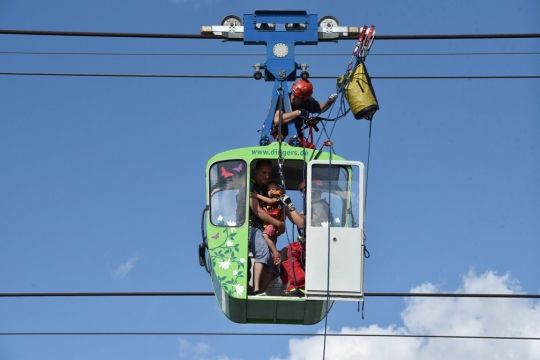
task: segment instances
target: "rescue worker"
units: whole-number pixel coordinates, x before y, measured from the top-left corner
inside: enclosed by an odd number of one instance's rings
[[[326,200],[321,198],[322,192],[322,181],[318,180],[312,180],[311,197],[311,226],[324,226],[325,222],[329,227],[329,219],[331,222],[332,218],[329,204]],[[305,188],[302,188],[303,194],[305,194]]]
[[[317,114],[326,111],[335,100],[338,94],[331,94],[325,102],[320,103],[312,97],[313,91],[313,84],[308,80],[301,79],[292,85],[289,97],[292,112],[282,112],[282,122],[281,133],[284,138],[288,136],[288,124],[293,121],[295,126],[300,144],[299,146],[307,148],[314,149],[314,145],[304,139],[303,131],[304,123],[309,120],[309,113]],[[280,118],[280,111],[276,109],[274,116],[273,126],[271,133],[275,139],[278,135],[278,129]],[[307,125],[316,125],[314,123]]]

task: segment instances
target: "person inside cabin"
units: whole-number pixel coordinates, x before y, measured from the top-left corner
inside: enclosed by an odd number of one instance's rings
[[[274,263],[273,255],[263,235],[264,223],[273,225],[276,229],[277,236],[285,232],[285,226],[283,221],[273,217],[266,212],[263,207],[265,204],[256,197],[250,196],[249,205],[249,235],[248,246],[254,258],[253,283],[253,292],[249,295],[256,296],[266,296],[265,292],[270,282],[279,275],[279,269]],[[272,164],[270,160],[257,160],[254,171],[254,176],[251,180],[250,185],[250,193],[256,193],[263,196],[268,194],[267,186],[272,170]]]
[[[313,180],[311,190],[311,226],[329,226],[329,219],[331,222],[332,218],[329,204],[326,200],[321,198],[322,192],[322,187],[323,183],[319,180]],[[303,188],[301,190],[304,197],[305,195],[305,187],[300,186]]]
[[[282,283],[287,286],[284,292],[283,296],[294,296],[303,297],[305,292],[305,256],[306,242],[299,236],[300,241],[296,241],[285,247],[281,251],[281,257],[280,276]],[[311,222],[312,226],[328,226],[329,220],[332,218],[329,205],[327,201],[321,198],[322,192],[322,182],[319,180],[313,180],[312,184],[311,195],[312,204],[311,211]],[[287,214],[300,230],[304,228],[304,218],[303,214],[299,214],[302,220],[295,218],[290,210]],[[285,194],[282,198],[283,203],[287,206],[288,211],[291,205],[294,210],[294,206],[289,197]],[[305,182],[301,182],[299,190],[304,198],[306,190]]]
[[[257,199],[265,204],[263,208],[269,215],[278,220],[283,221],[284,217],[283,205],[280,199],[283,194],[281,185],[275,180],[272,180],[267,183],[268,196],[264,196],[255,192],[251,192],[250,196]],[[277,228],[272,224],[266,222],[262,225],[264,226],[263,235],[270,251],[272,253],[274,261],[274,265],[279,266],[281,260],[281,256],[276,247],[278,234],[277,236]]]
[[[294,83],[292,87],[289,96],[291,107],[291,112],[284,112],[277,110],[275,112],[271,133],[275,140],[279,133],[280,116],[282,113],[282,120],[281,133],[284,138],[288,136],[288,124],[293,121],[296,129],[300,147],[314,149],[315,146],[304,138],[303,132],[304,124],[308,121],[309,113],[313,113],[317,114],[326,111],[337,98],[337,94],[331,94],[325,102],[320,103],[312,97],[313,91],[313,84],[308,80],[303,79]],[[312,122],[308,124],[312,126],[317,122]],[[284,109],[283,105],[281,108]]]

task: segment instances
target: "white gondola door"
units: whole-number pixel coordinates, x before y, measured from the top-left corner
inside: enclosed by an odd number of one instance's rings
[[[307,177],[306,210],[306,299],[321,299],[362,301],[364,296],[363,287],[363,280],[364,238],[363,234],[364,206],[364,165],[357,161],[311,161],[308,165]],[[325,214],[329,208],[331,214]]]

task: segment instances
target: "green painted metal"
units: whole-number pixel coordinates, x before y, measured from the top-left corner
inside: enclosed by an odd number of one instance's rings
[[[226,316],[231,320],[238,323],[314,324],[323,320],[333,303],[322,300],[306,300],[302,298],[278,297],[248,297],[248,253],[248,206],[249,196],[246,196],[244,205],[246,210],[243,221],[231,221],[212,213],[212,196],[222,190],[221,186],[230,186],[236,174],[245,176],[246,187],[256,160],[269,159],[274,163],[273,172],[278,173],[278,157],[281,152],[282,159],[282,170],[292,176],[287,179],[287,186],[291,189],[296,189],[301,179],[302,167],[317,154],[319,160],[344,160],[340,157],[323,151],[293,147],[285,143],[281,143],[281,151],[277,141],[269,145],[243,148],[225,151],[214,156],[208,161],[206,168],[206,204],[211,208],[206,220],[206,242],[210,259],[211,281],[218,304]],[[221,184],[211,174],[212,170],[220,178]],[[213,189],[211,181],[215,183]]]

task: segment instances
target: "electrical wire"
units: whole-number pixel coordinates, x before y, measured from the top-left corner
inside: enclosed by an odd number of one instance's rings
[[[128,53],[106,52],[47,52],[25,51],[0,51],[0,54],[13,55],[64,55],[77,56],[81,55],[88,56],[198,56],[211,57],[215,56],[224,57],[266,56],[266,54],[260,53],[173,53]],[[370,53],[370,56],[483,56],[487,55],[491,56],[500,55],[540,55],[540,52],[458,52],[454,53],[379,53]],[[307,54],[296,54],[296,56],[324,57],[341,56],[351,55],[348,53],[317,53]]]
[[[32,76],[54,76],[77,77],[115,77],[138,78],[193,78],[220,79],[249,78],[253,79],[253,76],[241,75],[198,75],[176,74],[111,74],[89,73],[63,73],[41,72],[0,72],[0,75],[9,75]]]
[[[253,75],[198,75],[176,74],[125,74],[111,73],[107,74],[103,73],[68,73],[46,72],[0,72],[0,75],[23,76],[51,76],[74,77],[113,77],[136,78],[189,78],[212,79],[253,79]],[[426,80],[449,79],[536,79],[540,78],[540,75],[457,75],[453,76],[441,75],[423,75],[418,76],[369,76],[373,79],[390,80],[415,80],[422,79]],[[321,76],[310,76],[310,78],[317,79],[336,79],[338,75],[325,75]]]
[[[276,336],[299,337],[377,337],[400,338],[428,338],[451,339],[467,339],[502,340],[540,340],[540,337],[519,337],[497,336],[479,336],[457,335],[443,335],[389,334],[333,334],[311,333],[264,333],[242,332],[0,332],[0,336],[71,336],[75,335],[80,336],[93,336],[97,335],[102,336],[120,335],[139,336],[143,335],[146,336]]]
[[[17,297],[135,297],[172,296],[178,297],[187,296],[214,296],[214,292],[55,292],[45,293],[0,293],[0,298]],[[366,292],[363,297],[425,297],[448,298],[503,298],[526,299],[540,299],[540,294],[477,294],[455,293],[401,293],[379,292]]]

